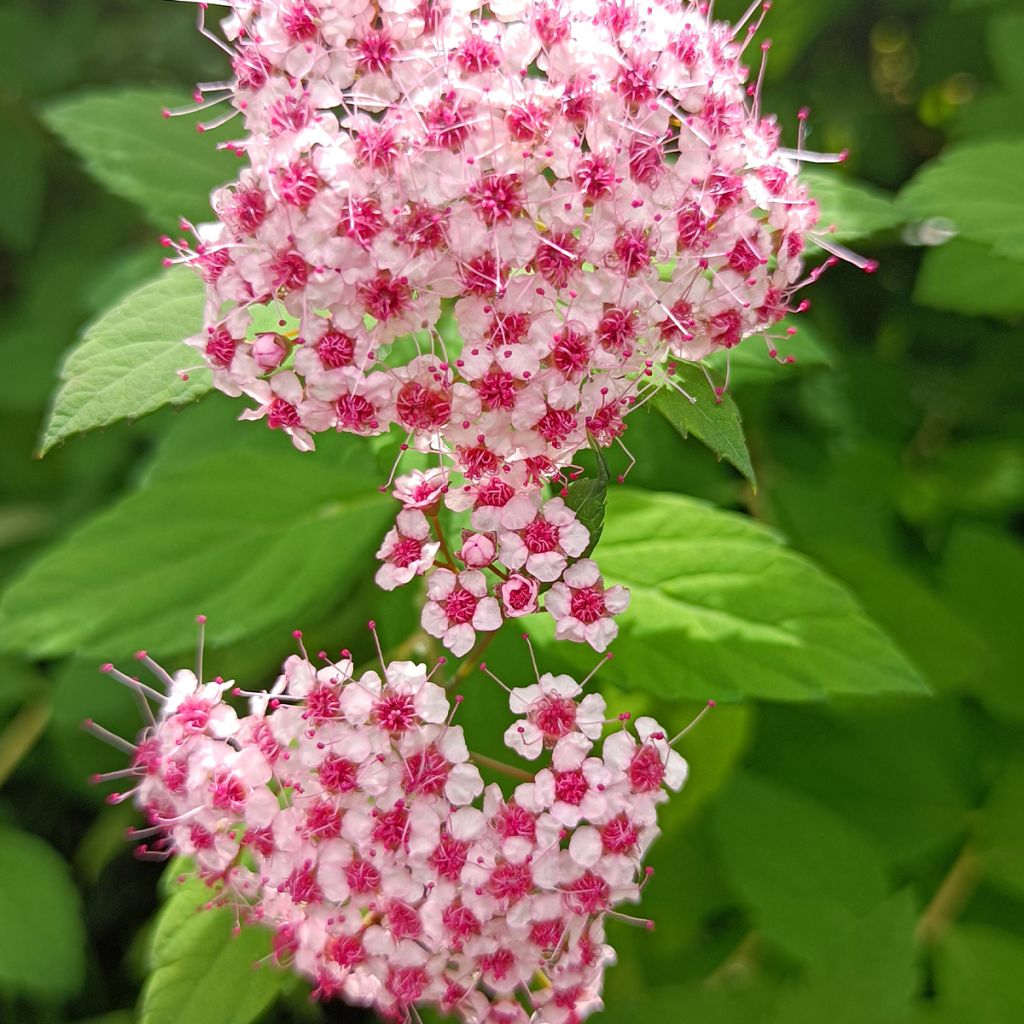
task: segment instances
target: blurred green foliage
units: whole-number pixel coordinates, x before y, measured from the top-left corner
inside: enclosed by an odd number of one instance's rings
[[[799,106],[812,107],[813,148],[851,150],[845,169],[813,179],[829,220],[882,266],[871,278],[839,266],[818,283],[785,367],[770,360],[752,339],[734,358],[730,376],[758,489],[733,467],[748,468],[732,421],[653,411],[635,416],[628,437],[638,461],[627,492],[613,489],[598,558],[635,589],[635,606],[604,682],[610,704],[681,721],[709,694],[730,700],[684,740],[692,781],[667,811],[647,895],[654,935],[611,924],[621,963],[608,975],[606,1024],[638,1019],[771,1024],[1016,1024],[1024,1015],[1024,548],[1020,317],[1024,312],[1024,8],[1006,0],[777,0],[766,29],[773,40],[765,105],[792,129]],[[86,715],[126,734],[136,728],[133,702],[94,671],[146,643],[168,663],[188,655],[194,613],[211,615],[209,659],[221,674],[267,683],[301,623],[313,648],[345,643],[367,656],[362,623],[372,614],[397,644],[416,624],[411,598],[374,589],[369,556],[389,514],[374,490],[393,453],[329,438],[315,456],[298,457],[283,438],[232,420],[237,410],[221,396],[128,423],[164,402],[188,403],[208,385],[169,376],[181,363],[164,347],[186,331],[188,284],[161,277],[157,234],[180,213],[201,216],[203,192],[231,168],[185,125],[162,122],[159,107],[194,81],[219,77],[222,56],[196,36],[188,6],[121,0],[9,0],[0,11],[6,65],[0,88],[0,320],[0,416],[0,578],[0,1012],[3,1024],[205,1024],[360,1020],[361,1011],[309,1004],[304,986],[248,970],[266,940],[255,932],[232,944],[223,916],[191,917],[194,892],[157,893],[158,868],[134,862],[121,837],[131,810],[106,806],[85,779],[121,760],[77,731]],[[486,754],[506,722],[500,692],[481,686],[466,703],[464,724]],[[503,633],[492,656],[514,674],[524,657],[521,643]],[[51,422],[46,403],[59,386],[61,406]]]

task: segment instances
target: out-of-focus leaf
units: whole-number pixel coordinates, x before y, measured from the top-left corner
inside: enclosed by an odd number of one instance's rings
[[[1024,205],[1019,201],[1024,189],[1024,140],[970,142],[955,146],[924,166],[899,195],[899,204],[908,217],[917,219],[948,218],[963,239],[992,246],[996,255],[1024,261]]]
[[[835,171],[803,170],[800,179],[806,183],[819,206],[820,218],[815,231],[837,242],[844,242],[866,237],[902,224],[905,218],[892,197],[881,190]]]
[[[974,527],[960,526],[952,533],[947,547],[943,569],[944,591],[950,602],[986,642],[985,660],[974,682],[974,691],[991,712],[1017,722],[1024,721],[1024,688],[1021,684],[1021,667],[1024,663],[1024,632],[1020,627],[1020,614],[1024,604],[1024,548],[1007,535]]]
[[[85,932],[80,914],[80,900],[64,861],[46,842],[31,834],[11,828],[0,828],[0,953],[0,993],[52,998],[66,998],[76,994],[84,981],[85,958]]]
[[[744,516],[723,512],[686,497],[617,488],[610,493],[608,518],[601,546],[601,568],[610,581],[626,584],[633,591],[630,609],[622,616],[614,669],[618,682],[672,699],[738,698],[741,694],[780,700],[814,700],[830,693],[922,692],[925,686],[917,672],[888,637],[869,620],[849,593],[806,559],[786,548],[776,534]],[[542,638],[543,625],[531,623]]]
[[[808,970],[802,984],[784,993],[770,1019],[773,1024],[819,1024],[826,1020],[831,1024],[904,1024],[910,1019],[911,999],[915,985],[915,946],[914,939],[915,909],[909,892],[903,891],[890,897],[863,916],[827,937]]]
[[[132,87],[95,90],[64,98],[49,105],[42,114],[47,124],[82,158],[91,174],[111,191],[138,204],[158,227],[172,228],[181,216],[195,222],[210,218],[209,196],[213,189],[237,176],[238,158],[217,149],[216,142],[233,137],[230,129],[198,134],[194,117],[163,118],[162,111],[189,103],[187,97],[160,89]]]
[[[915,283],[914,302],[940,310],[975,316],[1014,317],[1024,312],[1024,262],[999,256],[986,245],[961,239],[954,239],[944,245],[935,247],[926,252]]]
[[[1020,898],[1024,898],[1024,761],[1018,761],[1006,767],[989,795],[977,825],[978,848],[983,860],[987,877]]]
[[[760,712],[757,742],[748,761],[755,770],[825,804],[863,830],[890,858],[908,861],[962,842],[974,803],[971,768],[978,756],[960,705],[950,702],[878,699],[869,706],[831,706],[800,709],[764,707]]]
[[[660,1024],[677,1021],[685,1021],[691,1024],[765,1024],[774,993],[768,985],[761,985],[740,989],[693,987],[684,988],[673,985],[639,995],[633,991],[626,999],[610,1000],[599,1018],[604,1024],[634,1024],[638,1021],[648,1021]]]
[[[281,991],[285,975],[268,967],[256,967],[257,961],[267,958],[272,950],[270,932],[257,927],[245,927],[234,936],[235,913],[229,907],[196,911],[211,894],[203,886],[186,885],[171,896],[158,919],[151,952],[152,971],[145,984],[139,1008],[139,1024],[246,1024],[257,1019]]]
[[[0,192],[0,241],[10,248],[21,252],[28,249],[35,239],[41,219],[46,182],[42,131],[25,113],[7,109],[0,102],[0,133],[5,143],[0,150],[0,179],[4,184]]]
[[[1024,1016],[1024,940],[1020,936],[982,925],[959,924],[947,934],[940,948],[936,966],[936,988],[943,1015],[942,1021],[985,1024],[1018,1024]]]
[[[177,372],[200,358],[181,342],[200,328],[204,287],[197,277],[186,269],[176,269],[136,289],[87,329],[80,343],[69,352],[61,371],[61,382],[40,445],[41,454],[73,434],[105,426],[126,418],[136,419],[165,405],[182,405],[209,391],[212,385],[210,371],[204,367],[189,371],[187,382],[179,377]]]
[[[717,397],[700,367],[686,363],[679,363],[672,378],[694,401],[687,398],[673,387],[664,386],[651,402],[655,407],[684,438],[691,433],[713,451],[719,459],[723,458],[739,470],[751,483],[755,484],[754,472],[743,433],[740,412],[729,394]]]
[[[379,539],[391,509],[377,490],[378,479],[370,451],[356,439],[326,437],[317,455],[298,456],[284,436],[248,425],[236,428],[250,433],[245,443],[222,452],[216,444],[193,452],[193,459],[148,479],[142,488],[91,519],[40,558],[9,587],[0,606],[0,645],[43,655],[83,652],[111,655],[136,647],[179,651],[192,646],[195,614],[207,614],[209,642],[219,646],[253,635],[291,615],[297,618],[340,600],[353,585]]]
[[[1024,14],[1013,11],[1006,11],[988,20],[988,50],[990,58],[1000,79],[1004,85],[1017,95],[1018,100],[1024,97],[1024,62],[1021,58],[1024,51]]]
[[[799,959],[813,962],[825,956],[830,941],[879,904],[889,888],[885,865],[877,848],[862,832],[824,806],[750,773],[735,778],[715,802],[711,827],[726,876],[751,912],[755,928],[765,938]]]

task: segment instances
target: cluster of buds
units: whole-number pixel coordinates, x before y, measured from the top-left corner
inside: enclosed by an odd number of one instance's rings
[[[425,1004],[472,1024],[568,1024],[600,1008],[603,971],[615,956],[604,935],[608,917],[650,925],[615,909],[638,898],[649,874],[641,860],[656,834],[657,806],[686,781],[687,765],[656,721],[641,717],[630,730],[627,714],[606,722],[605,700],[568,676],[539,675],[530,685],[507,688],[513,716],[505,744],[529,760],[546,759],[535,774],[471,754],[454,716],[462,698],[450,699],[422,664],[380,659],[380,671],[357,672],[348,653],[313,664],[299,641],[302,654],[289,657],[270,692],[244,693],[227,681],[202,682],[202,669],[168,674],[143,652],[138,656],[163,685],[164,694],[106,664],[103,670],[135,691],[151,721],[133,744],[87,722],[93,732],[131,752],[131,767],[104,778],[132,779],[132,787],[109,798],[113,803],[134,797],[150,824],[132,835],[148,840],[140,855],[155,859],[184,854],[216,892],[211,904],[230,904],[241,918],[273,929],[275,958],[313,981],[316,995],[372,1006],[387,1019],[409,1022]],[[522,779],[509,794],[484,782],[476,764]],[[249,713],[241,716],[224,698],[228,693],[249,698]]]
[[[190,342],[203,353],[220,390],[256,400],[244,418],[263,418],[307,450],[320,430],[376,435],[397,425],[415,448],[434,451],[469,482],[518,472],[526,489],[558,474],[586,444],[621,444],[625,415],[661,386],[672,386],[672,360],[697,360],[760,333],[773,356],[785,330],[771,331],[786,314],[802,310],[792,296],[821,269],[804,276],[802,256],[807,240],[836,254],[840,250],[813,232],[818,209],[797,177],[801,161],[834,159],[802,147],[786,150],[742,59],[769,3],[755,3],[736,26],[711,21],[710,4],[678,0],[497,0],[451,4],[444,0],[231,0],[221,39],[200,21],[201,30],[231,56],[232,79],[200,87],[200,106],[226,105],[222,122],[240,114],[246,131],[228,146],[248,161],[237,180],[214,193],[215,224],[185,227],[194,238],[165,239],[208,285],[204,330]],[[269,305],[297,321],[295,330],[251,336],[252,310]]]
[[[619,629],[612,618],[628,607],[629,591],[620,585],[606,586],[594,561],[581,557],[590,545],[590,533],[560,496],[544,500],[538,490],[518,494],[503,476],[493,476],[449,490],[445,470],[435,469],[400,476],[393,493],[403,506],[376,555],[383,563],[376,575],[376,583],[388,591],[426,574],[427,598],[421,617],[422,627],[458,657],[469,653],[479,633],[496,631],[504,620],[531,614],[539,610],[542,591],[545,609],[556,621],[556,638],[589,643],[596,651],[604,651]],[[438,518],[442,499],[452,511],[471,511],[471,528],[463,531],[461,546],[454,550],[447,542]]]

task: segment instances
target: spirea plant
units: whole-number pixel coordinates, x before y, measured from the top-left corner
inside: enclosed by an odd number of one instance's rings
[[[805,148],[803,111],[795,147],[782,146],[780,125],[760,105],[768,43],[755,42],[769,3],[757,3],[734,25],[716,21],[708,4],[661,0],[364,3],[359,0],[239,0],[198,7],[199,30],[223,51],[230,77],[196,88],[197,109],[203,132],[225,129],[240,171],[213,191],[211,215],[164,239],[169,267],[182,263],[203,282],[203,316],[187,339],[221,392],[241,402],[240,420],[259,420],[308,454],[325,431],[356,435],[390,458],[374,488],[391,493],[399,508],[376,549],[375,586],[414,592],[420,628],[410,640],[373,630],[377,663],[359,666],[348,651],[293,654],[269,691],[205,675],[203,664],[171,674],[141,651],[151,683],[106,664],[102,670],[134,692],[145,720],[137,739],[123,739],[90,721],[88,729],[126,752],[130,765],[96,780],[124,780],[110,801],[134,800],[148,821],[133,833],[143,859],[167,860],[208,887],[208,907],[231,907],[240,925],[272,934],[271,960],[310,981],[314,996],[370,1006],[387,1019],[418,1022],[424,1006],[473,1024],[574,1024],[600,1009],[604,971],[616,959],[606,922],[655,923],[622,909],[640,901],[660,806],[686,781],[688,765],[674,747],[686,730],[608,708],[589,671],[541,671],[530,645],[531,677],[512,677],[482,659],[497,630],[528,628],[559,667],[579,664],[579,644],[606,653],[631,605],[630,589],[600,568],[609,481],[624,482],[634,461],[624,440],[630,420],[649,403],[749,473],[735,406],[705,360],[757,345],[766,360],[788,361],[803,289],[840,257],[867,271],[874,265],[835,243],[801,174],[802,165],[842,159]],[[471,752],[458,713],[482,686],[504,688],[512,721],[488,723],[527,768]],[[790,618],[820,614],[811,577]],[[437,644],[461,665],[438,653],[429,665],[396,653]],[[658,614],[649,598],[633,609],[635,637]],[[774,542],[756,532],[741,540],[765,551]],[[178,365],[183,386],[202,370]],[[882,641],[864,624],[866,646]]]

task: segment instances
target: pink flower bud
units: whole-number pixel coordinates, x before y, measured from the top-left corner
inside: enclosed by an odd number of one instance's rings
[[[266,373],[280,366],[288,351],[286,338],[274,333],[265,333],[257,335],[252,347],[252,355],[260,369]]]
[[[537,610],[539,586],[538,581],[518,573],[514,573],[498,589],[504,612],[507,618],[518,617],[533,613]]]
[[[460,557],[469,568],[483,568],[491,564],[494,560],[496,552],[495,541],[491,535],[480,533],[474,533],[465,535]]]

